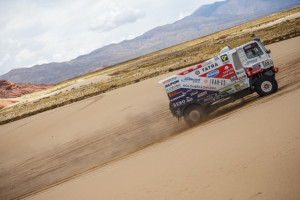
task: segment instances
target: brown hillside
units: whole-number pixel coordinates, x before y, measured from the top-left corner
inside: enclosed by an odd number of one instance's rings
[[[41,84],[42,85],[36,84],[19,84],[8,81],[2,80],[0,80],[0,98],[4,99],[9,98],[14,98],[18,97],[35,92],[48,89],[53,87],[54,86],[53,84],[49,85]]]

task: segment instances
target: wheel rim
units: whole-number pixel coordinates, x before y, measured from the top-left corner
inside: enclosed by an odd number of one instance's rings
[[[272,89],[272,83],[269,81],[264,81],[263,83],[262,81],[261,87],[262,91],[266,93],[270,92]]]
[[[195,122],[199,121],[201,116],[199,111],[195,110],[194,110],[190,112],[189,115],[189,119],[194,122]]]

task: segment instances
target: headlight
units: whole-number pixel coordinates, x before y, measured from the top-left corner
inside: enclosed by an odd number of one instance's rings
[[[264,67],[265,68],[269,66],[270,66],[270,62],[267,60],[263,61],[262,63]]]

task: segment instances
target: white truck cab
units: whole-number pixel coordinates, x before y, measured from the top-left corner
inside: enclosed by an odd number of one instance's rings
[[[275,74],[279,69],[274,67],[273,62],[269,54],[271,52],[265,49],[259,38],[255,38],[254,40],[236,48],[232,48],[228,46],[223,48],[218,56],[196,65],[182,72],[161,81],[158,83],[164,86],[170,101],[170,109],[174,116],[179,118],[184,116],[185,121],[190,125],[194,125],[204,120],[208,113],[227,103],[250,94],[255,91],[261,96],[265,96],[270,94],[276,92],[278,87],[275,78]]]

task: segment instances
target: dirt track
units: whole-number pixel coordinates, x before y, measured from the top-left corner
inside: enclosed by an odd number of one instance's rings
[[[227,106],[215,113],[208,122],[188,131],[184,124],[171,116],[168,109],[168,100],[162,87],[156,83],[170,74],[142,82],[73,104],[8,124],[0,126],[0,199],[10,199],[42,189],[52,184],[52,186],[73,176],[72,180],[31,197],[38,199],[83,199],[83,195],[89,195],[84,199],[96,199],[102,197],[106,199],[176,199],[219,199],[225,195],[227,199],[250,199],[255,197],[263,199],[283,199],[281,197],[291,197],[286,199],[295,199],[300,195],[294,187],[300,188],[300,177],[299,173],[300,161],[296,155],[300,153],[299,135],[300,129],[299,93],[300,79],[300,37],[268,46],[275,63],[280,69],[277,79],[279,83],[279,92],[269,97],[260,98],[255,94]],[[181,133],[177,137],[115,162],[91,172],[86,172],[109,161],[140,149],[168,137]],[[257,186],[262,186],[260,190],[255,190]],[[106,188],[101,192],[99,188]],[[77,189],[83,186],[84,190]],[[84,176],[78,176],[84,172]]]

